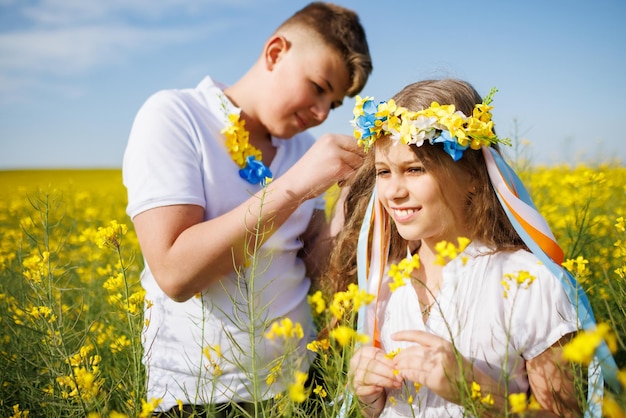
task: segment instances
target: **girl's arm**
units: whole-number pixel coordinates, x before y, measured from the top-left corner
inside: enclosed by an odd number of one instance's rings
[[[574,334],[568,334],[537,357],[527,361],[526,365],[531,391],[541,406],[546,410],[552,412],[555,416],[576,417],[582,415],[576,396],[574,373],[571,364],[563,359],[562,355],[563,347],[571,338]]]
[[[424,385],[435,393],[448,401],[462,405],[464,396],[461,391],[464,387],[469,389],[474,381],[480,386],[482,395],[492,394],[494,403],[483,415],[497,417],[502,416],[506,405],[502,384],[476,367],[468,360],[455,351],[451,343],[441,337],[422,331],[403,331],[395,334],[394,339],[419,343],[399,352],[395,358],[396,366],[403,378]],[[552,417],[556,416],[575,417],[581,415],[575,394],[572,367],[561,358],[562,342],[571,336],[566,336],[541,354],[526,363],[531,391],[543,409],[539,411],[528,411],[525,416],[530,417]]]

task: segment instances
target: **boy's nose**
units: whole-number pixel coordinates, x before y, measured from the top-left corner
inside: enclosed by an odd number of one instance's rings
[[[325,121],[329,114],[331,105],[325,100],[319,100],[311,107],[311,111],[318,125]]]

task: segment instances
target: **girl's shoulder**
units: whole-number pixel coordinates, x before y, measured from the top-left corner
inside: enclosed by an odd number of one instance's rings
[[[489,277],[498,283],[503,279],[509,277],[530,276],[537,278],[555,278],[551,271],[545,266],[537,256],[527,250],[522,249],[514,250],[495,250],[484,245],[472,243],[453,263],[450,263],[450,270],[460,274],[470,274],[486,278]]]

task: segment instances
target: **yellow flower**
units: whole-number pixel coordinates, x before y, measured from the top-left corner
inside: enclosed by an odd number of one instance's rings
[[[124,283],[124,276],[122,272],[118,272],[115,276],[110,276],[103,284],[103,288],[111,292],[114,292],[123,289]]]
[[[347,295],[349,300],[351,300],[352,304],[354,310],[358,311],[361,306],[370,304],[374,300],[375,296],[366,292],[365,290],[359,289],[358,285],[352,283],[348,285],[348,290]]]
[[[266,338],[272,340],[278,337],[282,337],[286,339],[292,338],[301,339],[304,337],[302,326],[298,323],[294,324],[290,318],[285,318],[279,321],[272,323],[270,330],[265,335]]]
[[[579,256],[575,259],[569,259],[562,263],[562,266],[566,268],[569,271],[576,274],[578,276],[584,276],[588,272],[587,268],[588,260],[581,256]]]
[[[289,397],[293,402],[300,403],[304,402],[307,398],[308,395],[306,391],[304,386],[308,378],[308,374],[304,372],[296,371],[294,374],[294,383],[290,384],[288,389]]]
[[[33,317],[37,319],[42,318],[48,318],[48,322],[54,322],[55,319],[56,321],[56,315],[53,314],[52,309],[47,306],[41,306],[37,307],[34,307],[30,309],[29,314]]]
[[[516,284],[518,288],[527,289],[529,288],[536,278],[527,271],[521,270],[514,274],[505,274],[504,278],[501,282],[504,289],[504,297],[507,298],[510,290],[510,286],[509,282]]]
[[[539,403],[536,398],[532,393],[528,404],[528,410],[534,411],[538,411],[543,409]]]
[[[20,411],[19,404],[15,404],[14,406],[13,404],[13,415],[12,415],[8,418],[24,418],[28,417],[29,413],[29,411],[28,410]]]
[[[125,347],[129,347],[131,345],[131,341],[124,335],[122,335],[118,337],[110,344],[111,352],[115,354],[121,352]]]
[[[210,364],[213,369],[213,375],[218,376],[222,374],[221,366],[217,361],[213,359],[212,352],[214,352],[218,360],[222,357],[221,349],[220,345],[213,345],[215,346],[208,345],[203,348],[203,353],[208,360]]]
[[[99,227],[96,234],[96,243],[100,249],[106,247],[110,248],[119,249],[121,242],[121,238],[127,233],[128,229],[125,224],[120,224],[115,220],[111,220],[108,227]]]
[[[585,365],[588,365],[593,357],[595,351],[602,341],[605,340],[610,350],[615,353],[617,346],[616,336],[612,333],[609,325],[605,323],[599,323],[594,330],[588,331],[584,330],[580,332],[567,344],[563,347],[562,356],[566,360]]]
[[[526,393],[512,393],[514,394],[509,394],[508,399],[510,411],[512,413],[524,413],[527,409],[527,398]]]
[[[622,369],[624,370],[618,370],[617,375],[619,381],[622,386],[622,387],[626,387],[626,369]]]
[[[273,366],[268,375],[266,379],[266,384],[269,386],[276,382],[278,374],[279,374],[282,369],[282,365],[283,366],[282,362],[278,362],[275,366]]]
[[[475,399],[479,399],[481,396],[481,388],[479,384],[477,382],[473,381],[471,385],[471,398],[475,400]]]
[[[320,351],[327,350],[330,348],[330,341],[327,339],[322,339],[324,340],[319,340],[313,341],[307,344],[307,349],[310,351],[317,353]]]
[[[352,328],[344,325],[340,325],[334,329],[330,332],[330,336],[336,340],[339,344],[339,345],[343,347],[350,344],[354,340],[358,342],[365,343],[369,341],[369,337],[363,334],[359,334]]]
[[[328,310],[338,319],[341,319],[346,311],[351,307],[356,311],[362,306],[370,303],[374,300],[375,296],[368,293],[364,290],[359,289],[358,285],[352,283],[348,285],[348,290],[344,292],[338,292],[333,295],[333,300]]]
[[[437,253],[435,264],[441,265],[445,265],[450,261],[454,259],[465,250],[471,241],[465,237],[458,237],[457,239],[458,245],[448,242],[444,240],[437,243],[435,247],[435,250]]]
[[[152,414],[158,405],[161,403],[162,399],[160,398],[151,398],[150,402],[143,399],[142,400],[142,406],[141,411],[139,415],[139,418],[148,418],[152,416]]]
[[[308,296],[307,300],[308,300],[309,305],[311,305],[314,309],[314,310],[317,314],[321,314],[326,308],[326,303],[320,290],[318,290],[312,295]]]
[[[602,416],[608,418],[626,418],[626,413],[620,406],[613,396],[608,394],[603,397],[602,412]]]
[[[397,354],[402,350],[399,348],[395,350],[393,350],[385,354],[385,357],[391,359],[396,358],[394,357],[398,355]]]
[[[37,284],[42,282],[50,273],[49,266],[49,261],[50,253],[47,251],[43,251],[40,255],[36,254],[25,258],[22,263],[24,270],[23,275],[28,279]]]
[[[327,396],[327,392],[326,391],[322,386],[318,385],[317,385],[313,391],[316,394],[322,398],[324,398]]]
[[[420,267],[420,263],[419,256],[416,254],[413,255],[401,260],[398,264],[391,264],[389,269],[388,274],[392,279],[392,282],[389,283],[390,291],[393,292],[398,288],[406,284],[406,279],[410,278],[412,272]]]

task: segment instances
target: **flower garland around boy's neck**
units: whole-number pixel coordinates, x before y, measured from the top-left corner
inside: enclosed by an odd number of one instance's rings
[[[222,108],[227,118],[226,127],[221,130],[226,139],[226,146],[230,155],[232,160],[240,167],[239,173],[240,177],[252,184],[260,184],[264,187],[270,182],[273,176],[270,170],[262,161],[262,152],[249,143],[249,133],[245,126],[245,120],[240,118],[240,114],[241,110],[233,106],[223,93],[219,93]]]

